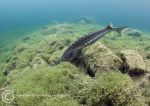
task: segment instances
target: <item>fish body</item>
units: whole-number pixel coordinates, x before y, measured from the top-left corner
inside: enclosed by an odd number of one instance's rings
[[[127,28],[128,27],[122,27],[114,28],[110,25],[107,26],[107,27],[101,30],[95,32],[91,34],[85,35],[87,36],[82,37],[76,41],[67,49],[66,50],[60,59],[60,61],[70,61],[74,59],[82,49],[82,48],[94,43],[105,35],[110,32],[115,31],[120,34],[121,34],[123,30]]]

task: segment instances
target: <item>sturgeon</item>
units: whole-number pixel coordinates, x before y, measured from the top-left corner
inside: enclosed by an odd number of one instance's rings
[[[119,27],[113,28],[112,25],[108,25],[108,26],[101,30],[95,32],[91,34],[89,34],[85,36],[80,38],[76,41],[69,47],[67,48],[62,56],[59,61],[70,61],[74,59],[82,49],[83,48],[89,45],[94,43],[104,36],[105,35],[110,32],[114,31],[120,34],[121,35],[122,35],[122,31],[128,27]]]

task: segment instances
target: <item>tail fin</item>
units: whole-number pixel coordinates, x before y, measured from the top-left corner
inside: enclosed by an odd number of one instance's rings
[[[113,26],[111,22],[106,28],[109,29],[113,29]]]
[[[129,27],[119,27],[121,28],[116,28],[116,32],[122,36],[123,38],[123,33],[122,32],[127,28]]]

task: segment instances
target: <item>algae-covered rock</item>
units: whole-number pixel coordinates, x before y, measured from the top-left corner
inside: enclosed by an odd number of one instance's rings
[[[56,101],[51,99],[55,99],[55,95],[70,95],[72,96],[68,98],[68,100],[64,98],[64,99],[61,100],[61,97],[57,99],[56,97],[56,99],[65,104],[67,103],[72,104],[78,104],[74,98],[76,93],[79,92],[80,86],[80,85],[84,85],[79,81],[82,79],[84,81],[83,79],[85,75],[86,74],[80,73],[80,72],[75,66],[69,63],[62,63],[53,67],[43,66],[36,69],[30,69],[30,71],[25,71],[27,72],[21,71],[21,72],[14,75],[15,74],[13,74],[9,77],[17,80],[11,80],[11,81],[8,86],[9,89],[13,89],[15,95],[20,94],[32,94],[45,95],[43,94],[49,95],[49,97],[41,96],[32,96],[21,98],[23,97],[14,96],[16,97],[15,100],[19,106],[25,106],[33,104],[33,106],[37,106],[41,103],[44,103],[40,105],[42,106],[44,105],[46,101],[44,100],[50,99],[49,104],[52,100],[54,104],[60,104],[59,102],[55,103],[54,102]]]
[[[57,38],[57,35],[52,35],[47,37],[46,38],[46,39],[42,41],[40,45],[37,50],[38,53],[52,54],[54,52],[58,50],[62,50],[64,48],[64,44]]]
[[[36,69],[41,66],[47,66],[48,64],[40,57],[35,57],[31,63],[31,67],[35,69]]]
[[[54,25],[56,26],[49,27],[43,30],[42,33],[44,35],[58,34],[60,34],[72,33],[72,31],[71,27],[68,26],[70,25],[63,24],[59,24],[61,25]]]
[[[144,97],[149,97],[150,95],[150,91],[149,93],[150,87],[150,74],[148,73],[144,74],[146,75],[136,76],[132,77],[133,82],[134,80],[134,85],[136,85],[139,89],[140,87],[141,92]]]
[[[38,56],[43,58],[45,61],[51,65],[54,65],[58,63],[58,61],[62,54],[63,54],[65,45],[64,44],[60,39],[58,39],[56,35],[51,36],[47,37],[44,41],[43,40],[37,50],[37,54]]]
[[[150,73],[146,73],[142,78],[138,78],[138,81],[137,79],[135,80],[134,81],[134,82],[140,84],[138,85],[142,93],[142,94],[145,98],[145,100],[148,105],[149,106],[150,104]]]
[[[74,59],[81,59],[81,64],[86,68],[96,73],[96,76],[93,78],[86,74],[81,72],[81,70],[72,64],[67,62],[62,62],[58,64],[57,63],[59,59],[62,55],[66,47],[67,47],[78,38],[80,38],[82,34],[99,29],[97,26],[97,28],[92,26],[91,22],[83,18],[78,21],[79,25],[69,25],[65,24],[49,26],[43,27],[42,32],[38,31],[38,44],[36,46],[30,45],[32,39],[25,38],[23,41],[30,44],[23,44],[15,48],[12,53],[7,62],[7,64],[4,70],[5,75],[9,73],[3,86],[8,88],[10,90],[14,91],[15,98],[11,105],[22,106],[60,106],[58,105],[67,106],[131,106],[145,106],[143,95],[145,98],[147,104],[150,104],[150,78],[149,73],[143,74],[145,71],[142,57],[138,53],[132,52],[132,56],[128,53],[121,53],[122,60],[118,58],[110,49],[106,48],[116,44],[108,45],[107,47],[100,43],[96,43],[87,47],[82,49],[81,57]],[[135,76],[139,78],[137,79],[132,77],[132,79],[127,75],[118,72],[118,70],[121,70],[124,64],[125,71],[131,75],[136,74],[140,71],[141,79],[140,76]],[[118,40],[118,44],[117,44],[120,48],[124,47],[124,41],[129,39],[122,40],[118,38],[111,37],[110,39],[104,39],[107,41],[106,44],[110,41],[114,40]],[[137,33],[133,31],[126,32],[131,36],[141,36]],[[145,60],[147,73],[149,70],[149,57]],[[41,41],[41,38],[45,37],[41,35],[49,35],[45,39]],[[30,96],[20,97],[16,95],[23,95],[32,95]],[[139,89],[134,85],[138,85]],[[91,27],[88,26],[90,22]],[[32,96],[37,94],[39,96]],[[127,38],[133,38],[128,36]],[[131,42],[131,44],[135,42]],[[144,39],[143,37],[140,38]]]
[[[150,71],[150,60],[148,58],[146,61],[145,59],[146,69],[149,73]]]
[[[4,75],[8,75],[9,72],[15,69],[16,65],[16,63],[8,63],[4,69],[3,72]]]
[[[27,50],[26,46],[20,46],[16,48],[15,48],[13,52],[9,58],[7,62],[8,62],[5,68],[4,69],[3,73],[6,75],[11,71],[15,69],[17,69],[21,70],[30,65],[30,63],[34,57],[35,55],[35,50],[31,48],[28,48]]]
[[[48,63],[50,56],[50,54],[44,53],[39,53],[38,52],[37,57],[41,57],[42,59]]]
[[[133,50],[122,50],[120,54],[122,59],[124,62],[124,70],[122,71],[129,73],[130,76],[131,74],[131,76],[144,74],[146,72],[145,67],[146,69],[144,61],[142,57],[137,51]]]
[[[147,88],[148,86],[149,88],[150,82],[150,73],[146,73],[144,76],[136,77],[139,79],[134,79],[135,84],[138,83],[140,84],[138,86],[143,90]]]
[[[75,88],[70,91],[69,92],[69,93],[74,99],[78,101],[78,103],[83,105],[87,105],[87,100],[89,97],[88,92],[89,94],[89,86],[92,82],[93,84],[93,79],[90,77],[86,75],[87,76],[82,76],[78,79],[76,79],[76,81],[71,84],[78,86],[77,87],[73,87]],[[78,81],[78,85],[77,83]]]
[[[58,64],[59,60],[62,55],[64,51],[65,50],[59,50],[57,51],[52,54],[51,55],[48,61],[48,62],[50,65],[54,65]]]
[[[146,106],[145,102],[144,104],[144,99],[139,92],[138,88],[135,86],[134,86],[133,82],[129,76],[116,72],[114,72],[107,74],[103,74],[96,78],[96,80],[89,84],[89,96],[87,101],[88,105],[89,106]]]
[[[27,72],[22,71],[19,73],[13,73],[10,75],[11,81],[7,86],[10,90],[14,90],[15,98],[15,102],[20,106],[26,106],[32,104],[36,106],[40,104],[41,106],[53,104],[53,106],[58,105],[67,106],[65,105],[72,106],[85,105],[89,106],[93,106],[97,105],[100,106],[103,104],[111,104],[111,106],[118,106],[122,105],[126,106],[125,103],[127,104],[132,103],[130,104],[136,103],[136,105],[134,106],[144,106],[143,100],[141,95],[139,94],[137,89],[132,82],[132,80],[126,75],[116,72],[111,73],[107,74],[106,73],[99,76],[94,79],[83,73],[73,65],[69,63],[65,62],[59,64],[52,67],[44,66],[42,66],[36,69],[30,68],[30,71],[25,71]],[[32,96],[21,98],[23,97],[15,96],[20,94],[25,94],[29,95],[31,94],[40,95],[38,96]],[[46,96],[39,96],[41,95],[48,95]],[[15,79],[19,79],[20,80],[15,80]]]
[[[150,59],[150,51],[147,51],[146,56],[147,59]]]
[[[17,54],[20,53],[29,48],[30,47],[26,44],[22,44],[18,46],[13,50],[13,54]]]
[[[105,46],[102,44],[98,42],[94,44],[85,48],[86,49],[83,49],[82,53],[85,63],[86,67],[89,67],[92,71],[93,69],[94,73],[100,73],[100,74],[105,71],[118,70],[121,68],[122,62],[114,53]]]

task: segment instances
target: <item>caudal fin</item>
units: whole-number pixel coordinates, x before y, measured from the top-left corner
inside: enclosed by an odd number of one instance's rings
[[[118,27],[120,28],[116,28],[116,32],[122,36],[123,38],[123,33],[122,32],[129,27]]]

